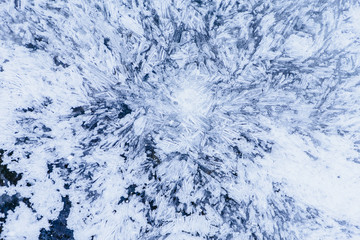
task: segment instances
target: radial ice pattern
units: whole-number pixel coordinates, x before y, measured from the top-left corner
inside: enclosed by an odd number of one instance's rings
[[[0,186],[0,232],[3,239],[173,239],[178,240],[187,239],[300,239],[360,239],[360,84],[360,4],[356,1],[244,1],[238,0],[198,1],[183,0],[73,1],[4,1],[0,2]]]

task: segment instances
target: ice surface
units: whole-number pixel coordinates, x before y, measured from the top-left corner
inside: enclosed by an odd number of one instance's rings
[[[220,0],[212,1],[190,0],[64,1],[2,0],[0,7],[0,239],[147,239],[219,239],[308,239],[313,240],[360,239],[360,21],[360,5],[358,1],[291,1],[287,0],[265,1]]]

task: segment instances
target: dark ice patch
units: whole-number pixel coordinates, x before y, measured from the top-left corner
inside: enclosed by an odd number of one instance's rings
[[[83,107],[81,106],[76,107],[72,108],[72,113],[73,117],[75,117],[85,114],[85,111]]]
[[[195,3],[199,5],[200,7],[203,3],[203,1],[201,0],[191,0],[192,3]]]
[[[153,20],[156,26],[159,26],[160,22],[160,20],[159,16],[153,8],[152,13]]]
[[[237,39],[236,46],[238,49],[239,50],[243,50],[241,49],[248,50],[248,41],[245,39],[239,39],[238,41]]]
[[[47,174],[49,174],[53,172],[54,166],[53,164],[47,164],[47,168],[48,168]]]
[[[281,183],[277,182],[273,182],[272,184],[273,188],[273,190],[276,194],[277,193],[281,191],[281,187],[282,187]]]
[[[130,196],[135,194],[137,192],[135,191],[137,186],[136,184],[132,184],[127,188],[128,192],[129,197]]]
[[[41,42],[48,43],[48,41],[45,37],[41,36],[35,36],[34,39],[37,43]]]
[[[129,106],[124,103],[122,103],[121,106],[122,109],[121,110],[119,114],[118,113],[118,118],[120,119],[124,118],[124,117],[132,112],[132,111],[129,107]]]
[[[155,204],[155,200],[150,200],[149,202],[150,210],[153,211],[157,209],[159,207]]]
[[[94,190],[90,190],[90,188],[88,189],[86,189],[86,199],[91,201],[92,202],[96,200],[101,194],[98,191]]]
[[[65,158],[56,159],[54,163],[49,163],[47,164],[48,170],[48,174],[52,173],[55,168],[57,168],[59,173],[61,177],[67,178],[68,176],[72,171],[72,170],[68,162]]]
[[[118,204],[122,204],[123,202],[127,202],[129,201],[131,197],[139,197],[141,202],[145,204],[147,200],[147,195],[146,197],[145,191],[137,191],[136,188],[139,187],[135,184],[131,184],[126,188],[127,190],[127,197],[122,196],[118,202]]]
[[[42,106],[46,108],[47,107],[53,103],[53,100],[49,97],[45,97],[45,99],[41,104]]]
[[[48,230],[44,229],[41,229],[39,239],[44,240],[56,240],[60,239],[65,240],[69,240],[74,239],[73,232],[73,230],[68,229],[67,226],[67,219],[69,215],[70,211],[72,205],[68,195],[64,197],[62,197],[62,201],[64,204],[63,208],[60,213],[57,219],[52,221],[49,221],[50,225],[50,229]]]
[[[16,10],[20,10],[21,8],[21,0],[14,0],[14,7]]]
[[[7,166],[8,165],[3,165],[3,160],[2,160],[5,150],[1,149],[0,150],[0,186],[5,186],[9,187],[11,185],[17,185],[18,181],[22,179],[22,174],[18,174],[17,172],[9,170]]]
[[[101,140],[101,138],[97,137],[94,138],[89,141],[88,147],[93,147],[99,144]]]
[[[58,56],[55,56],[53,59],[55,65],[58,66],[63,66],[61,67],[65,68],[69,67],[69,64],[65,63],[60,60],[59,60]]]
[[[48,174],[50,179],[54,179],[54,174],[64,180],[64,186],[63,184],[64,189],[69,189],[72,183],[70,178],[69,176],[72,172],[73,170],[69,164],[69,163],[66,158],[61,158],[56,160],[52,163],[48,163],[47,166],[48,169],[47,174]]]
[[[152,137],[150,136],[148,136],[145,140],[145,145],[146,161],[143,166],[144,166],[144,168],[147,172],[152,166],[152,168],[156,168],[160,163],[161,162],[157,155],[156,156],[155,145],[156,145]],[[150,181],[154,176],[156,180],[157,178],[155,173],[155,175],[151,174],[150,176],[149,174]]]
[[[32,112],[36,109],[33,107],[29,107],[27,108],[23,108],[22,111],[26,113],[27,112]]]
[[[272,147],[273,143],[269,141],[265,141],[260,139],[258,139],[258,144],[257,146],[261,148],[264,152],[269,153],[271,153],[272,149]]]
[[[242,158],[243,156],[243,155],[242,151],[236,146],[231,147],[233,148],[233,150],[237,157]]]
[[[184,30],[184,24],[182,23],[181,22],[180,26],[178,26],[174,32],[173,39],[174,42],[179,43],[180,43],[181,39],[182,33]]]
[[[123,202],[127,202],[128,200],[129,199],[122,196],[118,202],[118,205],[122,204]]]
[[[82,127],[85,129],[90,131],[94,129],[98,126],[98,120],[97,118],[93,118],[89,123],[83,122]]]
[[[224,20],[222,16],[218,15],[216,15],[215,22],[214,20],[213,26],[217,28],[223,25],[225,21]]]
[[[33,41],[29,42],[23,45],[27,48],[32,52],[36,51],[40,49],[40,50],[44,50],[46,46],[47,43],[48,45],[48,40],[45,38],[41,36],[35,36]]]
[[[209,35],[198,32],[196,32],[195,37],[195,42],[198,48],[201,48],[203,44],[209,41],[210,37]]]
[[[108,50],[112,51],[112,47],[111,49],[109,42],[110,44],[110,38],[105,37],[103,43],[107,48]]]
[[[145,74],[142,80],[145,82],[149,79],[149,74]]]
[[[223,218],[225,222],[229,223],[230,227],[235,231],[237,232],[246,231],[247,229],[248,222],[250,217],[249,214],[249,207],[251,203],[251,201],[248,203],[242,202],[238,202],[232,198],[227,194],[223,194],[221,197],[222,206],[223,206],[220,212],[221,217]]]
[[[0,216],[0,233],[2,233],[3,227],[3,225],[6,221],[6,219],[8,215],[8,211],[14,211],[14,209],[18,206],[19,206],[20,199],[20,195],[18,194],[17,194],[10,196],[6,194],[4,194],[0,196],[0,213],[4,215],[2,216]]]
[[[19,145],[30,144],[36,143],[37,141],[33,139],[28,138],[30,137],[24,136],[26,137],[22,137],[16,138],[15,143],[15,145]]]
[[[42,127],[43,132],[50,132],[53,130],[51,128],[47,127],[44,125]]]
[[[4,72],[4,70],[2,66],[0,64],[0,72]]]
[[[254,18],[249,25],[249,30],[252,36],[252,38],[254,42],[254,52],[259,47],[260,43],[262,40],[263,36],[262,36],[260,31],[259,31],[261,20],[262,19],[258,19]]]
[[[22,202],[30,209],[34,212],[37,212],[33,209],[33,205],[30,201],[30,198],[22,198]]]
[[[32,43],[28,43],[24,45],[26,46],[25,47],[33,51],[35,51],[39,49],[38,46]]]

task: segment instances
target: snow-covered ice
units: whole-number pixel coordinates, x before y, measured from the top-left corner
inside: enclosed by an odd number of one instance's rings
[[[220,0],[162,0],[90,1],[0,0],[0,238],[12,240],[25,239],[127,240],[138,239],[150,240],[161,239],[188,240],[192,239],[225,240],[235,239],[302,240],[360,240],[360,1]]]

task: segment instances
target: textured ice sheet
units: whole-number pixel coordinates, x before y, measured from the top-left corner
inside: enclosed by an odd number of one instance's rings
[[[0,230],[2,239],[96,239],[100,240],[163,239],[225,239],[294,239],[327,240],[360,239],[360,5],[358,1],[315,1],[301,0],[243,1],[159,0],[97,1],[75,0],[68,1],[0,0]]]

